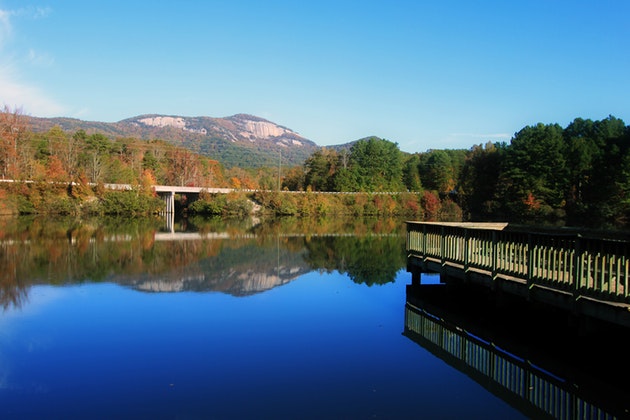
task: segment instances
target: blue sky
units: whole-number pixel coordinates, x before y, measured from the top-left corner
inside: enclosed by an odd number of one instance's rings
[[[60,116],[111,122],[142,114],[222,117],[244,112],[256,115],[292,129],[321,145],[340,144],[374,134],[398,143],[402,151],[415,152],[444,148],[466,148],[489,141],[508,140],[518,129],[540,122],[567,125],[576,117],[602,119],[612,114],[630,124],[630,2],[625,0],[417,1],[280,0],[154,1],[60,1],[0,0],[0,104],[21,107],[26,114],[37,116]]]

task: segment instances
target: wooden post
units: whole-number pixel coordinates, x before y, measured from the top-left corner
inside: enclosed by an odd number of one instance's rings
[[[573,308],[574,313],[577,313],[577,302],[580,297],[580,290],[582,286],[584,278],[584,257],[582,253],[582,246],[581,235],[577,234],[575,238],[574,245],[573,266],[573,303],[574,301]]]
[[[441,265],[444,266],[445,264],[445,255],[446,247],[445,230],[444,226],[441,226],[440,233],[440,249]]]
[[[463,260],[464,272],[468,274],[469,268],[469,229],[465,228],[464,229],[464,237]]]
[[[421,272],[416,267],[413,271],[412,269],[412,285],[420,285],[421,283]]]
[[[492,232],[491,263],[492,280],[495,281],[497,276],[497,247],[498,245],[497,232],[493,230]]]
[[[526,259],[527,257],[526,280],[527,284],[528,292],[527,291],[528,300],[531,300],[532,289],[534,285],[533,281],[533,277],[534,263],[533,264],[534,256],[533,234],[530,231],[527,235],[527,254]]]
[[[427,228],[425,224],[423,224],[422,227],[422,236],[421,253],[423,260],[423,262],[426,262],[426,257],[427,237]]]

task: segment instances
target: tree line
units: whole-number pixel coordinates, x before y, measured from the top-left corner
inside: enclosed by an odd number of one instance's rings
[[[129,138],[111,139],[100,133],[88,133],[80,129],[73,133],[65,132],[58,127],[38,133],[29,130],[28,118],[19,110],[6,107],[0,113],[0,179],[92,183],[121,183],[144,186],[156,184],[244,189],[335,192],[413,192],[418,196],[419,214],[426,219],[438,219],[440,214],[459,215],[465,220],[527,222],[601,226],[626,226],[630,213],[630,130],[623,121],[612,116],[599,121],[577,118],[564,128],[557,124],[539,124],[525,127],[516,133],[510,142],[490,142],[473,146],[469,149],[445,150],[438,149],[412,154],[401,152],[396,143],[376,137],[364,138],[345,147],[317,149],[301,166],[288,167],[246,168],[235,167],[227,169],[218,161],[164,141]]]
[[[136,184],[147,177],[156,182],[174,185],[203,184],[223,181],[223,174],[217,161],[196,154],[184,148],[174,146],[166,142],[158,140],[144,141],[132,138],[120,138],[113,140],[100,133],[86,133],[82,128],[73,133],[64,132],[60,127],[56,126],[46,132],[38,133],[29,130],[27,117],[22,114],[20,110],[11,110],[6,106],[0,114],[0,134],[2,141],[0,148],[0,178],[22,180],[75,181],[79,178],[83,178],[92,183],[121,183]]]
[[[431,150],[421,153],[408,154],[400,152],[396,143],[373,137],[356,142],[349,150],[321,149],[309,157],[303,167],[291,171],[285,179],[285,186],[290,189],[324,191],[414,191],[422,194],[425,217],[437,214],[444,205],[461,211],[464,219],[476,221],[506,221],[524,223],[549,223],[596,227],[623,227],[630,223],[630,128],[620,119],[610,116],[600,121],[576,118],[565,129],[556,123],[527,126],[516,133],[510,142],[492,142],[476,145],[467,150]]]
[[[165,185],[212,187],[221,187],[241,189],[278,189],[278,167],[262,168],[233,167],[226,169],[224,163],[205,155],[191,151],[183,138],[179,144],[157,139],[147,140],[131,137],[121,137],[113,139],[100,132],[86,132],[83,128],[69,133],[56,126],[42,133],[31,130],[28,116],[19,108],[12,109],[5,105],[0,111],[0,179],[71,182],[81,179],[94,184],[107,183],[141,184],[146,181],[154,184]]]
[[[557,124],[539,124],[526,127],[516,133],[509,144],[497,143],[474,147],[468,153],[460,175],[457,194],[472,219],[483,219],[563,222],[572,225],[598,227],[627,226],[630,214],[630,130],[621,119],[611,116],[600,121],[578,118],[564,128]]]

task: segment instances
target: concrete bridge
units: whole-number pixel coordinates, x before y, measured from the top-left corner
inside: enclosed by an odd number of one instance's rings
[[[153,187],[155,191],[163,200],[165,204],[163,214],[168,215],[173,215],[175,212],[175,194],[178,194],[198,196],[201,192],[206,192],[212,194],[227,194],[236,191],[235,189],[227,188],[192,187],[184,186],[177,186],[155,185]],[[105,184],[106,188],[117,190],[130,190],[134,188],[131,184]]]
[[[172,186],[156,185],[154,187],[155,191],[163,200],[165,204],[164,214],[175,214],[175,194],[193,195],[198,197],[198,195],[203,191],[212,194],[226,194],[235,191],[234,189],[226,188],[213,188],[191,187]]]
[[[222,188],[176,186],[156,185],[153,187],[155,191],[163,200],[165,204],[165,209],[163,213],[167,215],[175,213],[175,194],[198,196],[202,192],[206,192],[212,194],[227,194],[233,192],[255,192],[259,191],[266,192],[278,192],[290,194],[342,194],[346,195],[361,194],[368,194],[391,195],[403,194],[406,192],[337,192],[309,191],[261,190],[244,189]],[[135,188],[129,184],[105,184],[105,188],[121,190],[130,190]]]
[[[290,194],[341,194],[345,195],[362,194],[384,195],[413,194],[420,194],[417,192],[379,191],[365,192],[340,192],[318,191],[299,191],[277,190],[250,189],[217,188],[205,187],[181,186],[153,185],[155,191],[163,200],[165,204],[163,215],[175,214],[175,194],[190,195],[198,197],[201,192],[206,192],[212,194],[227,194],[233,192],[278,192]],[[105,183],[105,188],[116,190],[131,190],[137,187],[127,184],[123,184]],[[35,181],[27,180],[0,179],[0,182],[9,183],[34,183]],[[93,186],[97,184],[89,183]],[[70,183],[75,185],[75,182]]]

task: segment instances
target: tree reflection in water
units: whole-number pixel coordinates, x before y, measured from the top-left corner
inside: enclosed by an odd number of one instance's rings
[[[174,234],[161,233],[164,221],[158,218],[131,219],[127,218],[102,218],[86,220],[21,217],[0,219],[0,304],[5,310],[11,307],[20,308],[28,299],[28,288],[34,284],[60,285],[87,282],[114,282],[145,291],[218,291],[239,296],[261,292],[293,280],[311,270],[346,273],[353,282],[369,285],[380,284],[394,281],[396,273],[405,266],[404,221],[393,219],[311,219],[281,218],[254,224],[253,220],[235,220],[216,218],[191,218],[178,221]]]

